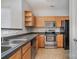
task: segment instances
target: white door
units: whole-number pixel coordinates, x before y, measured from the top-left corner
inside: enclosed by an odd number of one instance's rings
[[[76,31],[77,27],[77,17],[76,13],[77,15],[76,10],[77,9],[76,6],[77,8],[76,3],[77,3],[76,0],[70,0],[70,5],[69,9],[70,15],[69,13],[70,17],[70,59],[77,59],[77,36],[76,38],[77,34],[77,29]]]

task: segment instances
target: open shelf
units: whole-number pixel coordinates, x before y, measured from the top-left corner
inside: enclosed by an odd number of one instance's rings
[[[25,11],[25,16],[28,16],[26,17],[31,16],[32,16],[32,11]]]
[[[27,27],[31,26],[34,26],[34,18],[32,14],[32,11],[25,11],[25,26],[29,26]]]

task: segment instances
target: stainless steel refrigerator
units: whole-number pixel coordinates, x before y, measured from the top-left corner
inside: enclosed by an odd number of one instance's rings
[[[63,45],[64,49],[69,49],[69,20],[64,20],[66,21],[62,21],[62,27],[64,30],[64,41],[63,43],[64,47]]]

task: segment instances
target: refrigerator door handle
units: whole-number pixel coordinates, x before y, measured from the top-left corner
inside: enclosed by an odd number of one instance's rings
[[[75,44],[77,44],[77,39],[75,37],[74,40]]]
[[[74,38],[74,42],[77,42],[77,40],[78,39]]]

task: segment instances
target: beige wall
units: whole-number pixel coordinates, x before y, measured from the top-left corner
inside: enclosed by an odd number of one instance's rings
[[[68,16],[69,14],[69,9],[53,9],[55,8],[49,9],[50,8],[46,9],[41,9],[35,10],[37,9],[33,10],[34,15],[37,16]]]

